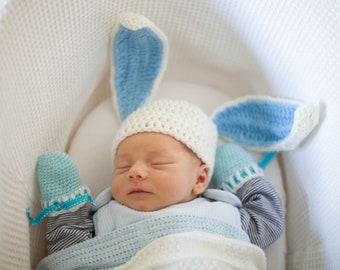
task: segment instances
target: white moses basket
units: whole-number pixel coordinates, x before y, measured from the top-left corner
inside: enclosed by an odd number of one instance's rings
[[[108,185],[112,168],[110,162],[110,144],[117,125],[111,102],[109,79],[111,33],[120,12],[133,12],[142,14],[154,22],[168,37],[170,50],[168,66],[160,86],[159,96],[184,98],[199,105],[208,113],[226,101],[251,94],[295,99],[318,105],[321,109],[320,125],[298,149],[283,153],[269,165],[265,173],[279,193],[286,207],[286,230],[279,240],[265,250],[269,269],[338,269],[340,262],[340,214],[337,209],[340,204],[340,185],[337,162],[340,158],[340,131],[339,127],[340,101],[340,5],[338,1],[235,1],[215,0],[205,1],[153,0],[43,1],[1,0],[0,5],[0,201],[3,215],[0,220],[0,269],[33,269],[46,253],[46,244],[44,238],[44,224],[37,227],[30,227],[25,212],[29,204],[38,212],[40,205],[39,191],[35,174],[35,164],[40,153],[57,150],[68,152],[77,163],[81,177],[96,195]]]

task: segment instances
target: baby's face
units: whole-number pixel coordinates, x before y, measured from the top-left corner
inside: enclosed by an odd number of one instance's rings
[[[147,132],[137,134],[126,138],[118,147],[115,159],[112,186],[112,194],[115,200],[132,209],[143,211],[155,211],[170,205],[191,201],[199,194],[203,192],[207,184],[208,169],[200,160],[196,155],[183,144],[170,136],[158,133]]]

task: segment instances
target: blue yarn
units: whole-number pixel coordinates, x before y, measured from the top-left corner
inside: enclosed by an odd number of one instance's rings
[[[273,145],[282,141],[290,134],[294,121],[294,114],[298,106],[298,104],[269,100],[247,100],[234,106],[228,107],[216,114],[213,120],[217,126],[219,135],[224,136],[243,144],[250,146],[256,146],[265,147]]]
[[[69,155],[63,152],[48,152],[43,154],[39,157],[37,162],[36,171],[39,182],[41,193],[41,197],[43,208],[36,218],[34,218],[30,215],[30,211],[29,207],[26,211],[27,216],[32,225],[37,225],[46,217],[55,211],[68,210],[82,203],[88,202],[94,204],[93,200],[86,187],[81,182],[76,165]]]
[[[219,189],[228,190],[233,193],[236,193],[239,188],[246,182],[250,180],[255,177],[262,175],[262,171],[254,161],[250,153],[248,152],[240,146],[232,143],[227,143],[216,148],[215,165],[213,173],[212,180],[215,185],[215,187]]]
[[[239,171],[242,177],[245,178],[247,174],[243,169],[253,163],[253,160],[251,155],[241,147],[232,143],[228,143],[217,147],[216,151],[215,160],[215,165],[212,180],[215,184],[217,188],[221,188],[223,183],[226,183],[230,189],[234,188],[233,184],[239,184],[241,180],[236,177],[235,172]],[[232,175],[234,183],[224,182]]]
[[[270,152],[266,154],[265,154],[263,158],[259,161],[258,166],[263,169],[265,169],[267,166],[278,153],[279,152]]]
[[[35,226],[39,224],[43,219],[49,215],[54,211],[68,210],[75,206],[80,204],[83,203],[88,202],[93,205],[94,205],[94,203],[91,195],[89,195],[86,191],[85,193],[77,196],[76,198],[68,200],[68,201],[60,203],[54,202],[49,206],[41,210],[37,217],[33,218],[30,213],[30,208],[26,208],[26,214],[29,220],[33,226]]]
[[[117,94],[117,100],[120,112],[121,121],[123,120],[132,112],[142,105],[150,95],[151,90],[160,70],[163,57],[163,42],[151,28],[146,27],[136,30],[131,30],[121,25],[120,25],[113,44],[115,73],[115,86]]]
[[[42,200],[46,202],[57,200],[63,197],[68,197],[75,196],[77,192],[83,189],[84,187],[79,176],[78,171],[76,165],[69,155],[63,152],[50,152],[42,154],[38,159],[37,164],[36,171],[40,186],[41,192]]]

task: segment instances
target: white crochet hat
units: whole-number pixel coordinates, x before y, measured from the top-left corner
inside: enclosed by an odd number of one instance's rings
[[[119,129],[116,134],[113,141],[112,155],[114,161],[117,148],[122,141],[129,136],[143,132],[157,132],[171,136],[184,144],[194,152],[207,166],[209,170],[208,180],[210,181],[212,173],[213,173],[217,140],[217,128],[210,118],[198,107],[192,104],[182,100],[175,100],[161,99],[150,102],[138,109],[128,116]]]

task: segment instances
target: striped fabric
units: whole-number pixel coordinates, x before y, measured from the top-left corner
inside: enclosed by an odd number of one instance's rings
[[[87,206],[83,206],[74,212],[69,211],[57,216],[49,216],[47,220],[47,228],[46,237],[48,245],[48,255],[61,250],[76,244],[92,238],[94,234],[94,229],[93,220],[89,209]]]
[[[261,177],[256,177],[247,182],[238,190],[237,195],[241,200],[242,204],[242,208],[240,210],[242,226],[243,230],[247,232],[252,243],[262,248],[266,247],[273,243],[281,235],[284,230],[284,215],[281,202],[276,192],[270,183]]]

